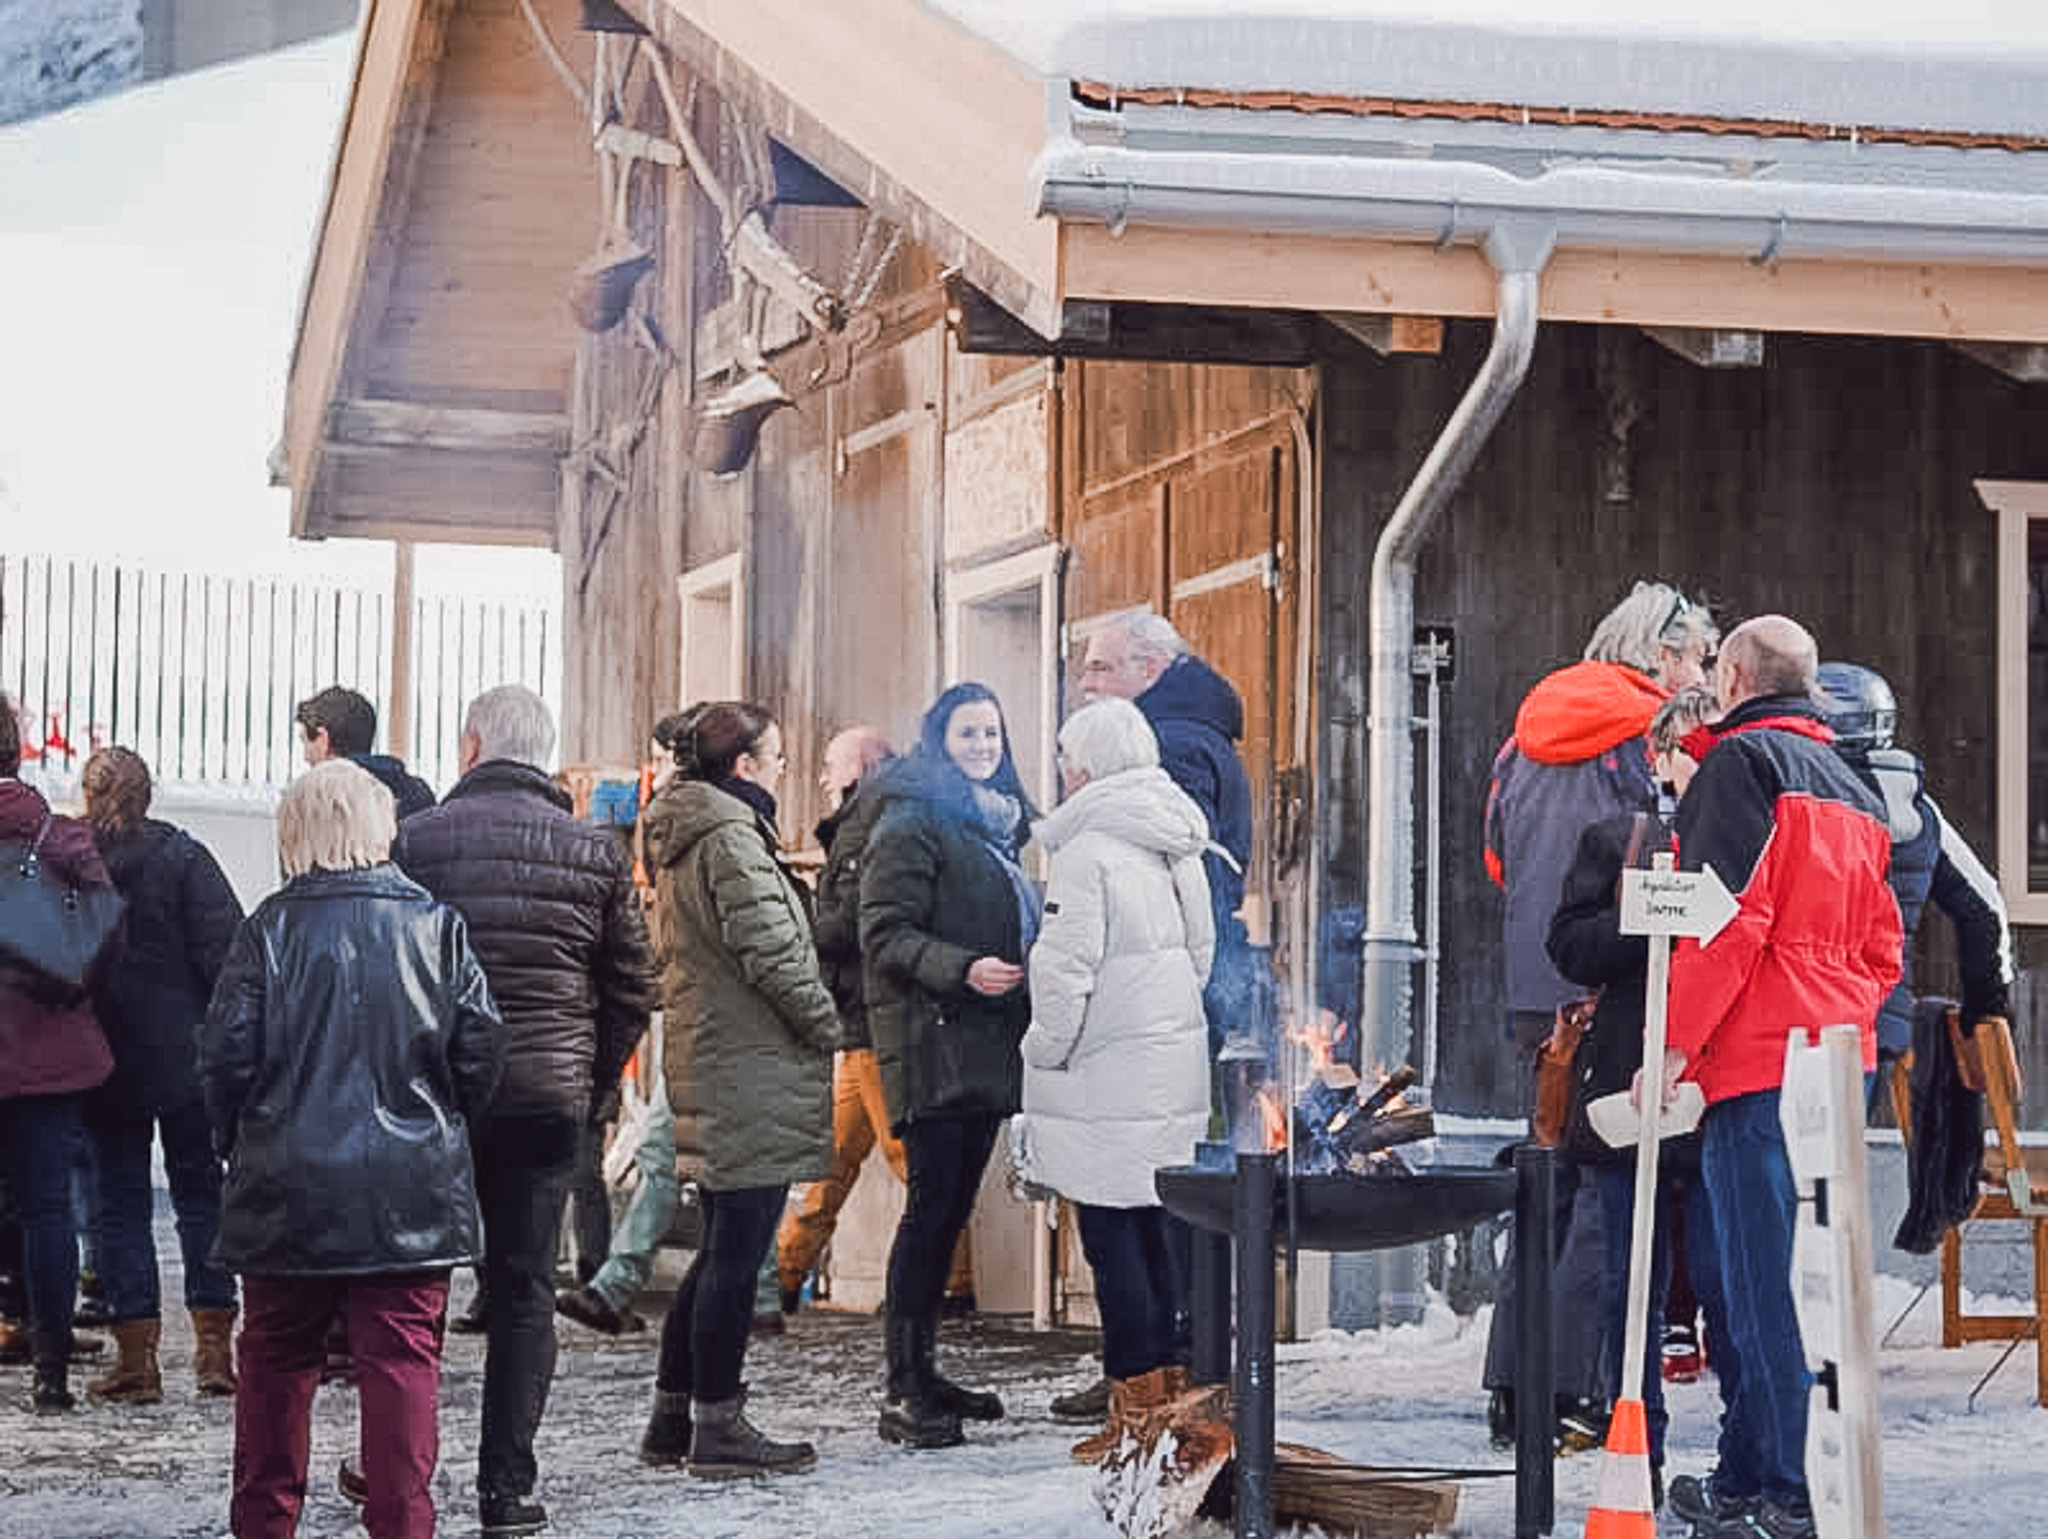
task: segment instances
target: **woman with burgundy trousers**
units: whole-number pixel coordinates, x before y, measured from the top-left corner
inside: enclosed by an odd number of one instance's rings
[[[228,1167],[214,1262],[244,1276],[231,1524],[234,1539],[291,1539],[305,1496],[311,1409],[331,1320],[344,1313],[358,1376],[366,1499],[362,1517],[371,1539],[432,1539],[443,1321],[450,1269],[477,1261],[483,1248],[468,1129],[486,1109],[503,1067],[503,1030],[462,921],[388,860],[396,823],[392,796],[362,767],[340,759],[317,765],[288,787],[278,807],[278,845],[286,882],[239,929],[199,1036],[200,1073],[214,1140]]]

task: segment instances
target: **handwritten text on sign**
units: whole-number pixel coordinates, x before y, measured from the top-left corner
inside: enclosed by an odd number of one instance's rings
[[[1710,867],[1699,872],[1629,870],[1622,874],[1620,929],[1626,934],[1698,936],[1704,942],[1719,932],[1738,913],[1737,903],[1716,873]]]

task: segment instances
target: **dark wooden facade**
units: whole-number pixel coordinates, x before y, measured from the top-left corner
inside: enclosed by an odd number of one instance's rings
[[[1937,342],[1770,335],[1761,368],[1702,369],[1635,329],[1567,325],[1541,331],[1530,376],[1419,560],[1415,616],[1455,627],[1460,657],[1446,700],[1443,802],[1445,891],[1440,1100],[1456,1109],[1499,1112],[1514,1101],[1503,1081],[1500,909],[1480,862],[1481,821],[1491,761],[1523,694],[1545,671],[1577,658],[1595,622],[1640,577],[1662,578],[1708,598],[1725,627],[1756,612],[1787,612],[1812,628],[1826,657],[1860,661],[1883,672],[1901,697],[1900,741],[1926,759],[1930,786],[1952,822],[1988,861],[1993,849],[1996,702],[1996,521],[1972,487],[1976,478],[2048,478],[2048,389],[2019,384]],[[1443,355],[1381,358],[1330,331],[1320,378],[1323,521],[1318,711],[1331,772],[1319,784],[1326,914],[1336,916],[1330,983],[1342,993],[1344,917],[1364,893],[1363,749],[1368,583],[1374,540],[1485,352],[1486,328],[1462,322],[1448,328]],[[1951,979],[1945,923],[1930,915],[1922,935],[1920,983],[1937,988]],[[2048,956],[2039,932],[2020,932],[2021,967]]]

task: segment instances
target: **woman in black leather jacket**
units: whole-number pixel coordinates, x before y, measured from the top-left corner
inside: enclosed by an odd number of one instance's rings
[[[310,1410],[330,1320],[345,1311],[360,1382],[362,1460],[369,1490],[362,1521],[373,1539],[432,1534],[442,1325],[450,1268],[475,1261],[483,1248],[467,1128],[487,1107],[503,1066],[503,1030],[461,920],[387,860],[396,825],[391,796],[362,768],[340,759],[317,765],[288,788],[278,808],[279,849],[288,884],[262,904],[238,932],[200,1034],[200,1073],[215,1143],[228,1167],[215,1263],[243,1274],[244,1304],[231,1522],[235,1539],[289,1539],[304,1498]]]

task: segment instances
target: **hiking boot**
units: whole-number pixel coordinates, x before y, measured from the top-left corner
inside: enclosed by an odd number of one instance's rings
[[[556,1294],[554,1302],[555,1311],[576,1322],[607,1335],[622,1335],[633,1329],[637,1319],[630,1310],[616,1310],[594,1289],[586,1285]]]
[[[546,1528],[549,1521],[543,1505],[527,1496],[482,1494],[479,1499],[480,1531],[490,1539],[497,1539],[501,1536],[521,1536],[536,1533]]]
[[[783,1335],[787,1330],[787,1322],[783,1313],[778,1310],[769,1310],[755,1313],[752,1318],[751,1330],[754,1335],[766,1335],[770,1336]]]
[[[37,1414],[63,1413],[75,1409],[76,1402],[67,1385],[71,1342],[57,1333],[35,1332],[33,1336],[33,1374],[32,1407]]]
[[[935,1449],[956,1446],[965,1441],[959,1414],[942,1403],[934,1382],[936,1375],[932,1365],[932,1338],[926,1322],[892,1314],[885,1323],[885,1339],[888,1367],[887,1396],[878,1417],[877,1434],[883,1439],[911,1449]]]
[[[337,1467],[336,1486],[338,1493],[349,1502],[358,1506],[366,1505],[369,1498],[369,1485],[358,1455],[352,1455],[343,1459]]]
[[[1682,1324],[1666,1327],[1662,1341],[1660,1372],[1665,1383],[1693,1383],[1700,1378],[1704,1369],[1704,1359],[1696,1332],[1690,1327]]]
[[[1004,1408],[999,1397],[994,1392],[974,1390],[960,1385],[935,1372],[931,1381],[932,1395],[940,1405],[964,1420],[997,1421],[1004,1418]]]
[[[1497,1451],[1508,1451],[1514,1449],[1516,1442],[1516,1433],[1513,1390],[1504,1387],[1493,1389],[1489,1395],[1487,1414],[1490,1446]]]
[[[237,1312],[233,1308],[223,1309],[194,1309],[189,1311],[194,1337],[194,1353],[193,1364],[196,1387],[201,1396],[233,1396],[237,1386],[233,1360],[232,1334]]]
[[[1670,1482],[1667,1492],[1668,1509],[1673,1516],[1696,1527],[1707,1527],[1743,1516],[1754,1503],[1754,1499],[1737,1497],[1723,1493],[1710,1476],[1679,1475]]]
[[[1102,1428],[1072,1446],[1070,1456],[1076,1463],[1097,1464],[1121,1445],[1126,1437],[1141,1438],[1147,1415],[1169,1402],[1167,1369],[1155,1369],[1145,1374],[1123,1380],[1112,1380],[1109,1414]]]
[[[1110,1382],[1105,1376],[1081,1390],[1054,1398],[1049,1405],[1049,1413],[1055,1421],[1081,1423],[1101,1423],[1108,1414],[1111,1394]]]
[[[1816,1539],[1817,1529],[1811,1512],[1795,1513],[1768,1500],[1758,1500],[1739,1512],[1715,1522],[1694,1525],[1694,1539]]]
[[[118,1350],[116,1361],[106,1373],[88,1385],[88,1392],[94,1399],[127,1404],[156,1404],[162,1401],[162,1381],[158,1353],[161,1329],[160,1320],[151,1318],[116,1322],[110,1327]]]
[[[1557,1406],[1556,1445],[1559,1453],[1567,1455],[1601,1447],[1605,1443],[1611,1413],[1610,1408],[1597,1400],[1587,1399],[1560,1400]]]
[[[946,1318],[962,1318],[975,1314],[979,1306],[975,1293],[971,1291],[945,1293],[941,1307],[941,1315]]]
[[[689,1457],[692,1436],[690,1398],[687,1392],[656,1391],[654,1407],[639,1448],[639,1458],[642,1463],[654,1467],[678,1467]]]
[[[778,1442],[761,1433],[744,1416],[743,1396],[713,1403],[694,1399],[691,1405],[692,1435],[687,1471],[699,1479],[724,1479],[803,1472],[816,1464],[815,1448],[808,1441]]]

